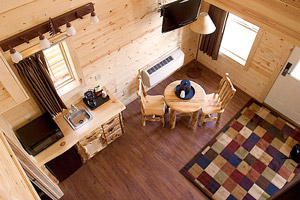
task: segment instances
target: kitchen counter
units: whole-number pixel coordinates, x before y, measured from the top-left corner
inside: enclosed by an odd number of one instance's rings
[[[93,117],[88,123],[74,131],[64,118],[64,115],[69,112],[66,110],[60,114],[54,119],[57,124],[63,133],[64,137],[52,145],[35,156],[34,157],[40,167],[41,166],[65,152],[73,146],[80,140],[111,118],[125,109],[126,107],[105,88],[102,88],[106,91],[110,98],[110,100],[105,103],[94,110],[89,110]],[[84,105],[87,109],[87,106],[82,101],[79,103],[75,106]]]

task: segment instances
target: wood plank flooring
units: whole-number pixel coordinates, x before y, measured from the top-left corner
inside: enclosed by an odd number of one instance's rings
[[[137,100],[129,104],[124,113],[124,122],[126,133],[95,156],[71,176],[61,183],[59,185],[65,194],[63,200],[110,199],[160,199],[207,199],[207,197],[202,193],[191,183],[178,172],[196,154],[251,98],[242,91],[238,89],[234,97],[227,107],[221,118],[219,125],[214,122],[205,123],[202,127],[198,127],[194,130],[188,129],[188,117],[177,118],[176,127],[172,131],[169,127],[169,116],[165,115],[166,123],[166,127],[162,128],[160,122],[151,122],[147,121],[145,127],[141,127],[141,121],[140,106]],[[205,89],[206,93],[210,93],[215,90],[221,78],[216,74],[203,66],[202,77],[192,80],[198,83]],[[150,90],[147,94],[163,94],[164,88],[170,83],[176,80],[188,79],[185,73],[190,64],[189,64]]]

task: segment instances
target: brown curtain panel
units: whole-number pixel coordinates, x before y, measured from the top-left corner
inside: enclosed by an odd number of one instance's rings
[[[223,31],[226,24],[228,12],[225,11],[213,5],[210,5],[210,8],[208,13],[216,27],[216,31],[211,34],[207,35],[203,35],[201,41],[200,50],[210,56],[213,60],[217,60],[222,39],[223,35]]]
[[[28,57],[16,64],[14,64],[20,76],[29,88],[42,107],[44,109],[54,116],[61,112],[64,108],[66,109],[65,105],[59,96],[49,75],[47,71],[47,65],[42,50],[34,55]]]

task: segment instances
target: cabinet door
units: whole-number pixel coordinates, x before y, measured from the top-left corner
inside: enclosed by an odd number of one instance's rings
[[[103,131],[102,127],[100,127],[96,129],[91,133],[84,138],[79,141],[76,145],[77,150],[84,164],[88,159],[92,158],[97,152],[98,152],[107,146],[106,140],[104,137]]]
[[[1,70],[0,77],[0,113],[4,113],[3,112],[28,99],[28,97],[22,86],[18,80],[14,73],[11,69],[9,65],[2,54],[0,52],[0,72]]]
[[[84,163],[89,159],[93,157],[95,154],[103,149],[109,144],[119,137],[124,133],[124,127],[121,114],[120,113],[118,114],[96,129],[91,133],[79,141],[76,145],[77,150],[81,158]]]

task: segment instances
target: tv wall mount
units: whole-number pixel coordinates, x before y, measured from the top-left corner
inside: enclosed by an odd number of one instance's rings
[[[162,6],[166,4],[166,0],[158,0],[158,7],[157,12],[161,13],[161,10]]]

